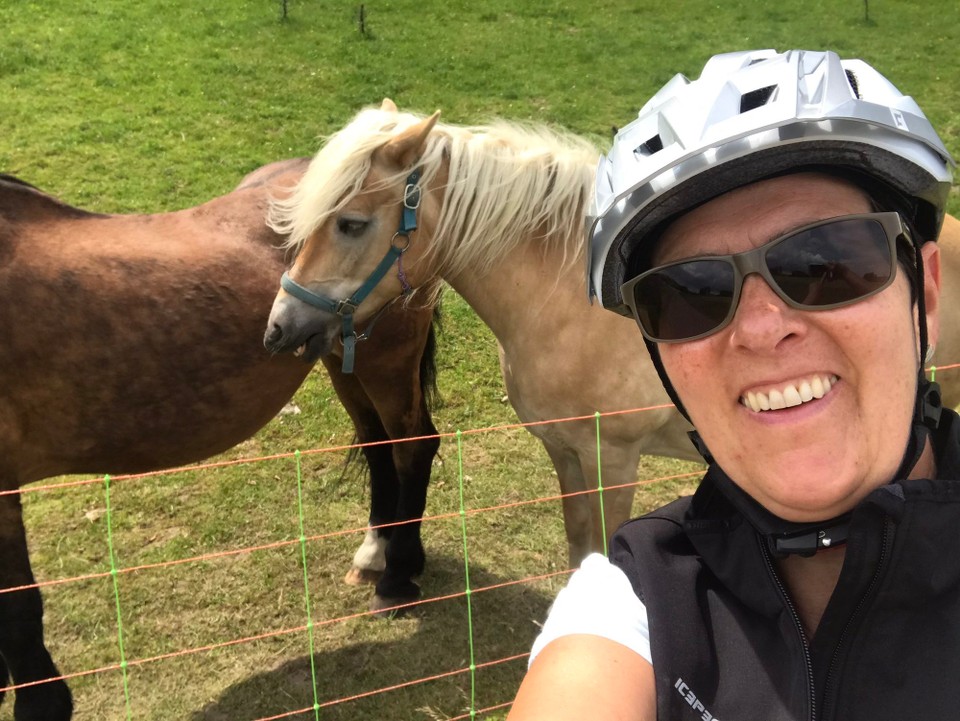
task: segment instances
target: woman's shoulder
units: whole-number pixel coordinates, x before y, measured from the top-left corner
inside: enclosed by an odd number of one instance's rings
[[[634,593],[630,582],[622,570],[602,555],[595,553],[586,558],[554,600],[547,618],[531,652],[530,663],[548,643],[565,636],[580,634],[603,637],[624,645],[650,661],[649,635],[646,610],[643,603]]]
[[[693,496],[680,498],[662,507],[624,523],[611,538],[609,561],[623,571],[638,597],[644,599],[652,592],[649,581],[687,569],[684,573],[691,572],[689,566],[700,567],[700,557],[690,535],[691,529],[696,528],[699,522],[691,511]]]
[[[650,539],[667,537],[684,534],[684,523],[689,517],[689,512],[693,496],[683,496],[665,505],[638,517],[628,520],[617,529],[613,536],[614,544],[618,543],[629,542],[633,539]]]

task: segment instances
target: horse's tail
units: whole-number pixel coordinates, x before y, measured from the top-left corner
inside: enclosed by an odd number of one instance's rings
[[[24,198],[35,199],[45,204],[52,205],[62,217],[84,218],[105,217],[103,213],[96,213],[72,206],[51,195],[34,185],[14,175],[0,172],[0,201],[4,201],[3,205],[12,205],[17,210],[17,214],[23,212]],[[1,205],[0,210],[4,210]]]
[[[21,186],[41,192],[39,188],[25,181],[18,177],[5,173],[0,172],[0,182],[5,182]]]
[[[437,340],[437,332],[442,330],[442,321],[441,302],[438,297],[433,308],[433,317],[420,362],[420,386],[427,408],[431,412],[442,406],[442,402],[437,383],[437,367],[436,362]]]

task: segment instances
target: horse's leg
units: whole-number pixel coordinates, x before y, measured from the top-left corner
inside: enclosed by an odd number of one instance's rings
[[[3,690],[9,682],[9,676],[8,671],[1,655],[0,658],[0,704],[1,706],[6,692]]]
[[[394,521],[399,483],[389,444],[377,445],[366,445],[361,449],[369,469],[371,494],[371,503],[369,521],[371,527],[366,533],[363,542],[354,555],[352,566],[345,579],[348,584],[355,585],[376,583],[382,576],[387,566],[386,549],[394,530],[391,525],[378,528]],[[373,413],[363,424],[362,433],[360,425],[356,425],[358,440],[362,443],[372,443],[389,440],[378,418]]]
[[[595,446],[582,449],[579,454],[558,444],[543,440],[544,445],[557,472],[561,488],[565,530],[568,542],[568,561],[571,568],[576,568],[586,556],[593,552],[604,552],[608,540],[619,526],[630,517],[634,492],[633,485],[622,488],[605,488],[602,497],[597,490],[598,472]],[[639,457],[633,448],[603,448],[603,477],[607,479],[605,485],[615,486],[635,476]]]
[[[420,599],[420,588],[412,579],[423,572],[425,557],[420,532],[432,462],[439,446],[427,401],[435,368],[434,362],[435,338],[432,327],[434,313],[431,308],[405,309],[398,308],[377,340],[390,351],[367,357],[372,363],[358,357],[356,374],[373,404],[390,439],[420,438],[414,441],[402,441],[391,444],[390,450],[398,484],[393,516],[396,523],[388,537],[385,570],[376,586],[372,609],[381,610]]]
[[[373,584],[381,578],[387,565],[386,548],[393,531],[393,526],[379,527],[393,522],[397,500],[398,480],[389,445],[364,445],[361,450],[368,466],[370,477],[371,499],[369,521],[371,527],[366,533],[362,543],[355,553],[351,567],[344,580],[350,585]],[[361,424],[355,424],[358,440],[361,444],[389,440],[378,419],[374,414]]]
[[[382,575],[386,565],[386,550],[387,542],[393,531],[393,527],[379,528],[375,527],[394,522],[399,483],[389,444],[377,445],[363,445],[362,452],[369,467],[371,495],[369,522],[371,527],[354,556],[352,566],[344,579],[346,583],[353,585],[376,582]],[[331,357],[323,360],[337,395],[351,419],[360,443],[366,444],[389,440],[375,408],[355,375],[342,373],[339,358]]]
[[[636,480],[639,454],[634,446],[622,447],[603,446],[601,450],[601,469],[604,488],[602,496],[598,493],[589,494],[592,537],[592,547],[594,551],[603,552],[607,543],[619,526],[630,518],[635,490],[635,485],[620,485]],[[596,447],[581,453],[581,468],[588,487],[594,489],[598,488],[598,481],[601,477],[598,469]]]
[[[15,685],[59,677],[59,673],[44,645],[42,624],[43,612],[41,596],[38,588],[0,593],[0,654]],[[0,590],[34,584],[34,579],[29,562],[19,494],[0,495]],[[72,713],[72,699],[66,683],[61,679],[19,689],[15,693],[14,718],[18,721],[67,721]]]
[[[401,413],[385,411],[383,403],[377,404],[390,438],[417,437],[421,440],[399,442],[392,444],[393,461],[399,481],[399,490],[395,511],[396,526],[389,538],[386,549],[386,567],[383,575],[376,585],[372,609],[381,610],[418,600],[420,596],[420,588],[412,579],[422,573],[425,563],[425,554],[420,533],[425,507],[432,462],[440,443],[427,406],[418,389],[414,389],[415,398],[411,398],[412,408],[402,409]],[[405,396],[394,389],[395,396],[388,399],[388,406],[398,400],[402,401]]]
[[[541,439],[557,473],[562,496],[561,501],[564,520],[564,528],[568,544],[568,563],[570,568],[577,568],[585,556],[597,549],[593,544],[593,522],[590,506],[590,498],[582,492],[587,490],[586,483],[577,454],[561,445]]]

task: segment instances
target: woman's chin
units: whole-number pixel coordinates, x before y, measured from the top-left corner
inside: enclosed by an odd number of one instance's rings
[[[744,469],[739,472],[728,473],[740,487],[773,514],[785,520],[796,522],[813,522],[833,518],[848,512],[873,490],[887,482],[885,478],[865,476],[855,468],[842,468],[843,464],[810,462],[810,456],[803,458],[779,458],[776,463],[752,473]],[[787,473],[770,475],[769,468],[789,469]]]

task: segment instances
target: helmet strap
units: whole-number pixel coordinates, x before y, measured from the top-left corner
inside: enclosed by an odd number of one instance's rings
[[[910,232],[910,240],[914,250],[917,280],[916,297],[918,320],[920,371],[921,378],[925,377],[924,366],[929,345],[925,311],[925,289],[924,266],[920,239],[916,237],[914,233]]]
[[[677,393],[669,379],[664,367],[656,344],[644,338],[644,342],[652,362],[663,386],[670,399],[682,416],[692,424],[691,420]],[[715,460],[696,429],[687,432],[687,434],[696,449],[707,464],[713,464]]]
[[[917,282],[916,299],[918,317],[919,355],[919,364],[916,397],[910,435],[901,464],[895,476],[897,479],[907,478],[919,459],[932,432],[938,428],[942,410],[942,398],[939,384],[934,381],[927,379],[924,366],[929,347],[928,332],[925,309],[925,289],[924,266],[921,249],[921,241],[911,233],[911,243],[914,250]]]
[[[698,452],[707,464],[712,464],[716,462],[705,443],[696,429],[687,432],[688,437],[691,441]]]
[[[918,386],[913,419],[907,444],[901,463],[894,477],[896,479],[906,479],[914,468],[932,434],[938,427],[942,410],[942,401],[940,388],[938,383],[927,379],[921,369],[918,380]]]

